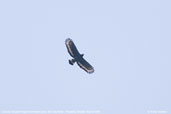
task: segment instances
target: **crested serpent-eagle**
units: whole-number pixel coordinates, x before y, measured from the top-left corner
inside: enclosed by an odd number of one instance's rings
[[[80,68],[81,68],[87,72],[88,73],[93,73],[94,72],[94,68],[83,58],[84,54],[80,54],[75,45],[73,41],[71,40],[73,39],[67,38],[65,41],[65,42],[68,52],[70,55],[71,57],[72,55],[73,59],[69,60],[69,64],[72,65],[73,65],[76,61]]]

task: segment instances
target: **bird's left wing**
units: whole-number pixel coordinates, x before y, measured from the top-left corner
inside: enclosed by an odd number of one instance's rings
[[[69,38],[65,40],[65,43],[69,54],[73,57],[79,56],[80,55],[73,41],[71,41],[73,40]]]
[[[78,66],[87,72],[88,73],[93,73],[94,72],[94,68],[83,58],[81,58],[81,60],[80,58],[78,62],[77,60],[77,64],[80,65]]]

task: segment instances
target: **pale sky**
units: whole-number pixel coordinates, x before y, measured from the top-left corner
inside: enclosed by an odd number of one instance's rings
[[[171,58],[171,18],[170,14],[171,8],[171,2],[168,0],[92,0],[13,0],[4,1],[0,0],[0,5],[0,93],[0,111],[7,110],[100,110],[102,114],[147,114],[149,110],[158,111],[167,111],[168,114],[171,112]],[[84,58],[95,67],[95,72],[92,74],[88,74],[76,65],[70,66],[67,59],[71,59],[65,46],[65,38],[71,38],[76,45],[80,53],[84,53]]]

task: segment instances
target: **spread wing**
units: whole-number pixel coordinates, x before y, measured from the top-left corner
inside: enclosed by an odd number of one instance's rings
[[[88,73],[93,73],[94,72],[94,68],[83,58],[80,58],[77,62],[77,63],[79,66],[81,68],[87,72]]]
[[[79,56],[80,54],[77,49],[73,41],[71,41],[73,40],[69,38],[67,39],[66,39],[65,43],[69,54],[73,57]]]

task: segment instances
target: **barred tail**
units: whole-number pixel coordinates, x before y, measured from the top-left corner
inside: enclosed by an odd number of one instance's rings
[[[76,62],[74,61],[76,60],[72,59],[70,61],[69,59],[69,64],[72,65]]]

